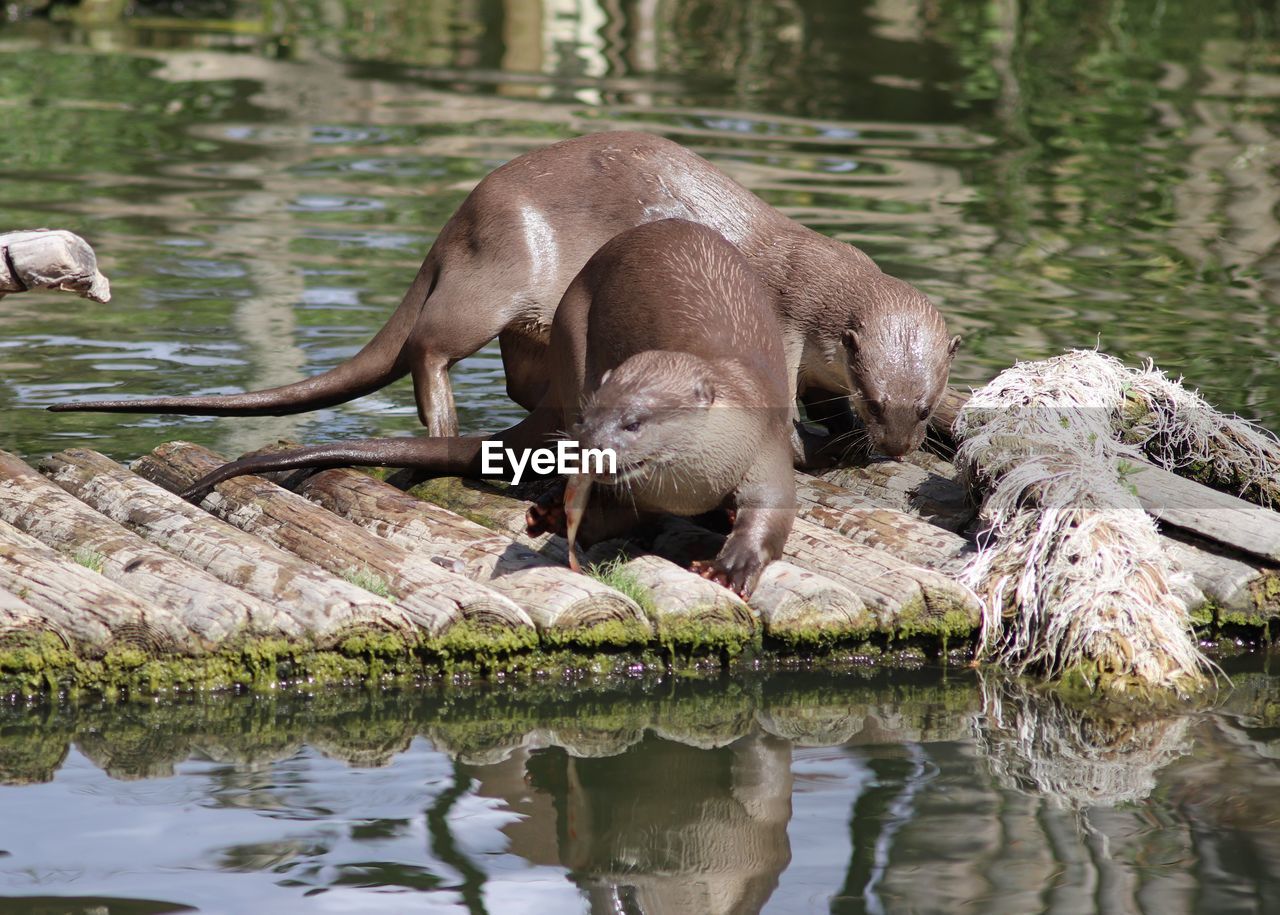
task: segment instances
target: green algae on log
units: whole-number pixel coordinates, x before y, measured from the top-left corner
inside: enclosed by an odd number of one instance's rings
[[[750,605],[760,614],[765,633],[771,638],[794,647],[815,647],[866,638],[876,630],[875,621],[861,598],[841,583],[780,559],[767,567],[751,597]],[[695,559],[708,559],[718,553],[725,537],[679,518],[664,520],[654,538],[645,540],[645,545],[660,556],[682,564]]]

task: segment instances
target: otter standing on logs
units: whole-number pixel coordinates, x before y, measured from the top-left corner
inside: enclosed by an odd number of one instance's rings
[[[734,511],[733,529],[716,559],[694,566],[701,574],[747,596],[766,565],[780,555],[795,516],[795,498],[790,439],[791,394],[779,326],[768,294],[740,253],[712,229],[673,218],[627,230],[607,243],[589,260],[563,296],[551,327],[548,360],[552,378],[542,400],[523,422],[490,437],[376,439],[267,454],[234,461],[200,481],[183,495],[198,498],[221,480],[250,472],[355,464],[405,466],[439,474],[480,475],[484,442],[497,440],[512,451],[544,447],[568,433],[580,435],[582,447],[613,447],[618,455],[615,474],[595,477],[601,497],[583,525],[584,540],[606,539],[652,511],[692,516],[724,506]],[[564,515],[531,509],[530,530],[563,529]],[[587,488],[580,479],[568,518],[576,529]]]
[[[827,425],[834,441],[853,430],[849,400],[867,427],[873,447],[890,456],[902,456],[921,445],[928,418],[942,394],[959,337],[949,340],[943,319],[927,298],[912,286],[885,274],[858,248],[823,236],[788,218],[696,154],[669,140],[638,132],[610,132],[571,139],[518,156],[480,182],[441,231],[399,307],[375,337],[352,359],[316,376],[278,388],[227,396],[173,397],[59,404],[48,409],[181,413],[203,415],[281,415],[334,405],[372,392],[407,374],[412,374],[420,420],[432,436],[458,434],[448,369],[496,337],[500,340],[509,396],[528,410],[539,403],[551,377],[545,350],[555,308],[573,277],[599,247],[623,230],[664,218],[682,218],[713,228],[742,251],[771,293],[782,332],[793,397],[800,394],[814,419]],[[820,436],[802,436],[798,428],[792,443],[801,464],[828,462]]]

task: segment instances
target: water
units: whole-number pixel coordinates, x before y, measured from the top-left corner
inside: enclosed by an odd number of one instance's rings
[[[59,897],[59,911],[161,912],[191,906],[205,912],[292,911],[648,912],[653,913],[1054,911],[1267,912],[1280,904],[1280,785],[1275,675],[1252,669],[1211,706],[1123,716],[1078,709],[1007,684],[956,671],[798,673],[708,681],[651,679],[427,690],[403,694],[349,689],[268,697],[222,696],[179,701],[0,709],[0,909],[17,912],[38,897]]]
[[[46,404],[93,395],[227,392],[283,384],[348,359],[392,311],[439,227],[480,177],[508,158],[552,140],[615,126],[654,130],[690,145],[792,216],[864,249],[931,295],[966,339],[953,378],[976,385],[1013,361],[1095,344],[1131,362],[1147,357],[1200,386],[1213,402],[1280,429],[1280,185],[1275,178],[1280,107],[1280,20],[1271,2],[1181,0],[875,0],[434,0],[144,3],[121,20],[107,4],[24,18],[0,25],[0,227],[65,226],[92,240],[116,293],[108,306],[48,294],[0,301],[0,447],[33,458],[79,443],[128,459],[178,436],[234,454],[282,437],[311,441],[417,430],[409,384],[296,418],[242,419],[46,414]],[[1280,911],[1275,676],[1246,669],[1214,707],[1132,716],[1074,709],[968,673],[858,674],[427,691],[399,696],[366,691],[0,710],[0,911],[387,910],[690,912]],[[492,348],[454,369],[462,426],[493,429],[516,419]]]
[[[124,459],[177,436],[236,453],[284,436],[310,441],[416,430],[408,381],[350,404],[287,420],[46,415],[46,404],[91,395],[234,391],[291,381],[347,359],[381,324],[406,288],[434,234],[477,179],[508,158],[551,140],[617,126],[656,130],[694,147],[793,217],[868,249],[886,268],[924,287],[966,337],[954,379],[978,384],[1012,361],[1098,343],[1131,362],[1148,356],[1200,386],[1215,403],[1280,428],[1280,319],[1275,125],[1280,101],[1280,22],[1271,4],[1240,1],[1214,10],[1195,0],[1060,2],[676,2],[605,0],[301,3],[150,3],[122,21],[23,19],[0,28],[0,226],[64,225],[92,239],[115,286],[109,306],[58,296],[10,296],[0,309],[0,446],[30,457],[84,442]],[[454,369],[463,425],[494,429],[520,415],[505,398],[496,351],[488,350]]]

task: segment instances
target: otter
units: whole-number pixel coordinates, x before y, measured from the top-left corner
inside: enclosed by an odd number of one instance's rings
[[[911,285],[887,275],[860,249],[821,235],[789,219],[701,157],[672,141],[641,132],[607,132],[571,139],[526,153],[498,168],[479,183],[439,233],[412,284],[390,319],[354,357],[330,370],[286,386],[240,394],[65,403],[51,406],[52,411],[164,412],[203,415],[281,415],[334,405],[375,391],[406,374],[412,375],[420,421],[431,436],[457,436],[457,421],[447,370],[497,336],[500,343],[509,396],[527,410],[539,404],[551,378],[546,353],[555,307],[576,273],[605,242],[629,228],[666,218],[682,218],[712,228],[739,248],[772,294],[792,386],[814,420],[827,425],[830,441],[797,427],[792,438],[798,464],[830,463],[830,443],[844,439],[854,428],[852,408],[865,424],[872,446],[889,457],[900,457],[922,444],[928,419],[942,393],[960,337],[948,338],[944,320],[928,299]]]
[[[781,330],[769,295],[739,251],[711,228],[670,218],[626,230],[605,244],[586,264],[561,298],[549,334],[550,381],[541,401],[520,424],[492,436],[374,439],[258,455],[232,462],[194,484],[183,496],[197,500],[220,481],[245,473],[351,464],[404,466],[435,474],[482,475],[484,442],[497,440],[511,450],[543,447],[568,433],[584,448],[614,448],[618,459],[612,473],[575,479],[567,511],[530,510],[529,529],[576,533],[591,482],[599,496],[582,527],[584,542],[607,538],[655,512],[694,515],[725,507],[733,513],[732,530],[715,560],[694,565],[702,575],[747,596],[765,566],[780,555],[796,513],[790,434],[792,398]]]

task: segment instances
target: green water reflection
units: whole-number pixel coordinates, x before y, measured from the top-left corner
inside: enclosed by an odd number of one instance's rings
[[[164,903],[223,912],[289,910],[306,900],[326,909],[708,913],[914,911],[1270,911],[1280,894],[1280,800],[1274,675],[1238,671],[1234,685],[1209,706],[1123,714],[1081,708],[1005,681],[976,679],[972,673],[851,671],[699,680],[644,679],[440,689],[400,693],[353,690],[270,696],[212,696],[175,701],[0,708],[0,893],[12,907],[38,896],[66,897],[76,911],[168,911]]]
[[[693,146],[797,219],[866,247],[887,268],[923,286],[967,337],[955,378],[976,384],[1010,362],[1096,343],[1132,361],[1150,355],[1224,406],[1280,427],[1280,311],[1277,304],[1276,126],[1280,87],[1280,21],[1273,3],[1143,0],[943,2],[939,0],[686,2],[655,0],[456,0],[447,3],[237,2],[134,3],[122,18],[107,2],[25,16],[0,29],[0,226],[62,225],[86,234],[99,248],[117,295],[108,307],[55,297],[11,296],[0,311],[0,446],[32,456],[84,440],[123,458],[180,435],[233,453],[281,436],[308,439],[414,431],[416,423],[407,383],[344,406],[286,420],[45,415],[44,404],[86,394],[226,391],[275,385],[324,369],[351,355],[394,307],[434,234],[475,181],[499,163],[545,141],[616,126],[656,130]],[[462,420],[469,428],[496,427],[518,415],[504,396],[497,352],[488,350],[454,369]]]

